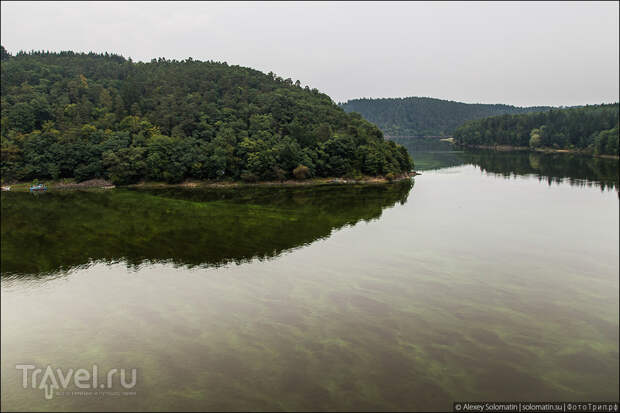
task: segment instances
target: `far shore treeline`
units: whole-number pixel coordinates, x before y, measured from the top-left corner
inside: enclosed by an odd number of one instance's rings
[[[545,111],[552,108],[547,106],[527,107],[519,107],[502,104],[474,104],[424,97],[408,97],[404,98],[388,98],[370,99],[366,98],[350,100],[339,105],[347,112],[358,112],[366,119],[376,124],[386,135],[394,137],[403,136],[451,136],[457,127],[470,120],[485,118],[490,116]]]
[[[248,68],[209,61],[155,59],[148,63],[134,62],[119,55],[65,52],[20,52],[13,56],[1,47],[1,171],[3,182],[45,179],[74,178],[79,181],[103,177],[117,184],[129,184],[144,180],[174,183],[189,179],[229,179],[250,181],[337,176],[389,176],[411,171],[413,163],[404,147],[383,139],[381,130],[357,114],[347,114],[326,95],[292,80]]]
[[[478,146],[499,145],[520,147],[561,149],[578,150],[596,155],[613,155],[618,156],[619,146],[619,103],[587,106],[578,108],[554,109],[544,112],[513,115],[496,116],[478,120],[469,121],[457,129],[454,134],[455,141],[459,144]]]

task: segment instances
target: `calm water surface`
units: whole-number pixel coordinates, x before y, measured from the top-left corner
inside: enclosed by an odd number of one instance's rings
[[[240,190],[183,190],[54,192],[38,195],[2,192],[1,365],[1,406],[2,410],[447,410],[454,400],[568,400],[618,399],[619,293],[619,234],[618,161],[555,155],[461,151],[408,143],[422,175],[411,182],[382,186],[327,186],[315,188],[259,188]],[[90,369],[96,363],[102,376],[111,368],[138,369],[135,394],[67,394],[78,389],[73,384],[47,401],[43,389],[22,388],[22,376],[15,364]]]

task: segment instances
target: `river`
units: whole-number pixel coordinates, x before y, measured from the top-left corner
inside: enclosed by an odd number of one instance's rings
[[[2,192],[1,365],[1,410],[450,410],[454,400],[618,400],[619,240],[618,161],[559,154],[458,150],[442,142],[405,142],[422,174],[407,182],[373,186],[337,185],[287,188],[114,190],[51,192],[38,195]],[[112,369],[135,373],[135,383],[106,380]],[[86,370],[90,379],[61,381],[70,371]]]

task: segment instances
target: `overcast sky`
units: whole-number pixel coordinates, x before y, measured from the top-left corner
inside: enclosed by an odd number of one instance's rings
[[[337,102],[359,97],[387,97],[426,96],[475,103],[505,103],[523,106],[538,105],[575,105],[619,101],[619,2],[483,3],[358,2],[268,3],[137,2],[133,3],[107,2],[2,2],[1,6],[1,42],[11,54],[21,50],[62,50],[112,52],[143,61],[158,57],[224,61],[292,78],[327,93]]]

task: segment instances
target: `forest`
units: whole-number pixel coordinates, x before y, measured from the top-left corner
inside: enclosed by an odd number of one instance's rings
[[[404,98],[356,99],[339,104],[346,112],[358,112],[366,119],[374,123],[388,136],[451,136],[457,127],[468,121],[498,115],[545,111],[551,107],[521,107],[499,104],[470,104],[424,97],[408,97]]]
[[[460,144],[469,145],[503,145],[536,148],[546,148],[579,150],[597,155],[601,154],[618,155],[619,145],[619,103],[611,104],[594,105],[577,108],[553,109],[545,112],[516,115],[502,115],[468,122],[457,129],[454,134],[455,141]]]
[[[248,68],[211,61],[154,59],[147,63],[113,54],[33,51],[11,55],[2,45],[1,52],[1,173],[3,182],[69,178],[81,181],[102,177],[120,185],[146,181],[176,183],[188,179],[229,179],[246,181],[296,179],[338,176],[391,176],[411,170],[414,163],[404,147],[384,139],[381,130],[355,113],[346,113],[326,95],[292,80]]]

